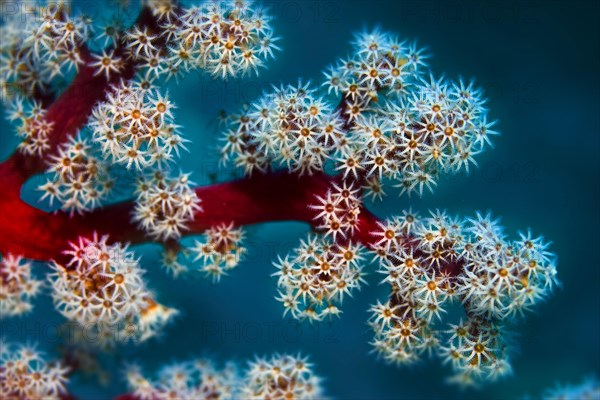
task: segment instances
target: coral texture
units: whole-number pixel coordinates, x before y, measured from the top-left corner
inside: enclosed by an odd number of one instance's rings
[[[160,333],[176,311],[158,303],[143,276],[144,269],[129,246],[153,241],[164,246],[163,263],[176,277],[197,269],[216,282],[238,265],[244,254],[244,226],[275,221],[303,221],[314,230],[292,253],[275,260],[276,299],[293,318],[314,321],[341,315],[341,303],[367,282],[365,270],[377,271],[389,287],[384,296],[369,307],[373,349],[389,363],[412,364],[425,355],[436,355],[453,368],[452,382],[475,384],[510,374],[510,357],[513,346],[506,332],[557,286],[556,259],[545,240],[527,231],[510,240],[494,216],[478,213],[470,218],[455,217],[438,209],[423,217],[409,209],[382,220],[366,207],[392,191],[405,196],[423,196],[434,189],[442,177],[476,167],[476,157],[491,145],[496,134],[482,90],[471,82],[434,77],[427,69],[428,56],[418,46],[376,29],[356,35],[352,56],[325,70],[324,91],[307,82],[275,87],[236,113],[226,115],[220,151],[223,164],[243,169],[242,179],[196,187],[190,173],[175,170],[176,162],[191,139],[176,122],[177,106],[161,85],[197,68],[218,79],[254,75],[279,51],[267,11],[247,1],[209,2],[188,8],[167,0],[146,0],[136,22],[128,28],[112,22],[102,28],[85,16],[75,16],[63,2],[38,9],[25,25],[9,19],[2,26],[0,82],[21,142],[13,154],[0,164],[0,252],[0,309],[9,316],[26,312],[39,285],[22,259],[50,262],[49,284],[56,309],[68,320],[97,331],[102,345],[117,345],[126,340],[144,341]],[[252,363],[240,385],[230,370],[218,372],[208,363],[192,363],[166,368],[156,380],[144,378],[139,370],[131,370],[127,379],[138,398],[187,397],[200,390],[206,397],[293,398],[320,397],[322,388],[303,357],[276,356]],[[45,173],[47,180],[39,186],[40,196],[54,212],[45,211],[21,200],[21,188],[30,178]],[[117,184],[116,174],[125,172],[135,177],[135,185],[124,190],[132,199],[111,203]],[[64,389],[59,375],[48,391],[53,395]],[[180,240],[187,236],[203,236],[187,248]],[[63,91],[54,84],[59,77],[71,82]]]

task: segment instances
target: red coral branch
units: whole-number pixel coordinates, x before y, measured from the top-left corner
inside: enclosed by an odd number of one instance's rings
[[[300,176],[289,173],[278,172],[250,177],[231,182],[196,188],[196,193],[202,200],[203,211],[197,213],[190,225],[187,234],[198,234],[217,224],[232,222],[238,226],[277,221],[303,221],[312,224],[314,212],[306,206],[313,203],[316,195],[323,195],[338,178],[321,174],[309,176]],[[46,260],[59,258],[67,242],[75,240],[80,236],[88,236],[94,232],[101,234],[109,234],[112,241],[141,243],[153,240],[130,221],[134,203],[130,201],[104,207],[83,215],[70,217],[67,213],[60,212],[49,214],[23,202],[18,196],[3,196],[0,200],[0,224],[3,228],[0,234],[0,251],[18,254],[31,259]],[[377,228],[377,218],[364,208],[359,216],[359,228],[351,239],[368,245],[372,239],[368,233]],[[0,167],[0,171],[8,164],[4,163]],[[7,180],[2,177],[3,187]]]
[[[93,232],[110,235],[110,241],[140,243],[154,240],[130,222],[134,203],[130,201],[107,206],[81,216],[71,216],[63,212],[49,214],[22,201],[20,197],[21,186],[31,177],[44,171],[48,157],[56,152],[58,146],[84,126],[95,104],[105,99],[108,87],[122,79],[131,79],[138,66],[132,61],[107,81],[103,75],[94,76],[95,70],[89,66],[91,55],[86,48],[81,48],[81,57],[84,62],[72,83],[49,108],[46,117],[53,127],[50,137],[50,148],[43,158],[16,152],[0,165],[0,253],[11,252],[30,259],[41,260],[60,259],[67,242],[76,240],[80,236],[90,236]],[[313,203],[316,195],[322,195],[340,178],[328,176],[322,173],[306,176],[289,173],[276,172],[242,179],[232,182],[197,188],[196,192],[202,200],[203,209],[190,224],[188,234],[198,234],[219,223],[233,223],[238,226],[275,221],[302,221],[313,224],[314,211],[307,207]],[[358,228],[348,239],[372,247],[374,239],[369,233],[379,229],[376,217],[363,207],[359,216]],[[156,22],[148,9],[144,9],[138,18],[137,25],[152,27]],[[116,47],[116,53],[123,54],[123,45]],[[456,270],[461,266],[447,266],[447,270]]]
[[[119,74],[113,74],[108,82],[103,75],[95,75],[95,69],[89,66],[91,55],[86,47],[81,47],[80,52],[83,63],[72,83],[49,107],[46,116],[47,121],[53,125],[49,140],[50,147],[43,157],[29,155],[16,151],[0,165],[0,253],[11,252],[30,259],[47,260],[60,258],[67,242],[92,233],[109,234],[112,241],[139,243],[153,240],[136,227],[130,220],[134,202],[125,202],[104,207],[84,215],[71,217],[63,212],[49,214],[22,201],[20,197],[21,186],[31,177],[41,173],[47,168],[46,162],[68,138],[84,126],[94,106],[105,99],[109,85],[132,78],[138,66],[133,62],[126,64]],[[316,195],[323,195],[337,178],[321,174],[302,177],[288,173],[273,173],[196,189],[197,194],[203,201],[203,211],[196,215],[187,234],[197,234],[221,222],[232,222],[237,226],[273,221],[294,220],[312,223],[313,213],[306,207],[314,201]],[[377,219],[365,209],[360,213],[359,224],[360,228],[351,239],[368,245],[371,239],[369,233],[377,227]],[[152,27],[156,22],[148,9],[144,9],[137,20],[136,25]],[[118,45],[116,49],[117,54],[123,55],[123,45]]]

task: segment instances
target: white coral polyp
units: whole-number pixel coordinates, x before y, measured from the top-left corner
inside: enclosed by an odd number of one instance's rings
[[[228,271],[236,267],[247,250],[241,245],[244,238],[244,231],[240,228],[234,228],[234,223],[226,224],[222,223],[207,230],[202,241],[196,240],[192,252],[195,256],[194,261],[200,260],[201,265],[200,270],[205,273],[207,277],[211,277],[214,282],[218,282],[222,276],[227,274]]]
[[[95,235],[92,239],[80,238],[78,244],[71,244],[72,249],[64,252],[72,257],[66,266],[54,262],[52,266],[54,270],[50,277],[53,298],[55,306],[66,318],[79,324],[86,332],[85,336],[88,340],[97,341],[101,345],[132,340],[143,341],[159,333],[163,326],[176,314],[175,310],[158,304],[142,278],[144,272],[140,267],[138,261],[126,245],[118,243],[108,245],[108,235],[99,238]]]
[[[140,179],[137,184],[137,193],[136,204],[133,214],[133,221],[137,223],[140,228],[155,238],[163,240],[180,237],[183,230],[187,229],[187,224],[193,220],[195,213],[202,210],[201,201],[192,188],[193,183],[189,181],[189,174],[181,174],[175,178],[165,177],[160,171]]]
[[[233,399],[237,398],[234,393],[238,384],[237,370],[233,364],[228,364],[224,369],[218,369],[211,361],[203,359],[191,360],[193,361],[175,363],[163,367],[156,375],[156,379],[146,376],[140,367],[135,365],[128,368],[126,378],[129,386],[136,398],[145,400],[192,399]]]
[[[181,148],[185,149],[185,139],[178,134],[177,127],[173,122],[173,116],[172,111],[175,107],[168,97],[155,90],[140,91],[135,89],[130,83],[122,83],[118,86],[115,86],[105,102],[99,103],[93,111],[89,121],[89,126],[93,133],[93,139],[100,147],[103,155],[118,163],[125,165],[128,169],[133,166],[138,170],[154,166],[162,166],[172,160],[174,153],[178,155]]]
[[[22,257],[13,255],[9,253],[5,255],[0,263],[0,318],[9,317],[23,314],[29,312],[32,308],[31,300],[39,292],[42,282],[33,278],[31,271],[31,263],[24,262]]]
[[[312,366],[305,357],[285,355],[275,355],[267,359],[258,359],[250,364],[240,391],[240,398],[249,399],[275,399],[279,400],[290,399],[300,399],[304,400],[315,399],[324,399],[323,390],[321,386],[321,380],[314,372]]]
[[[65,398],[68,369],[58,362],[52,363],[47,363],[42,354],[33,347],[22,345],[15,345],[0,341],[0,399],[43,399],[51,400]]]
[[[101,204],[111,192],[114,182],[110,176],[108,164],[96,156],[96,151],[90,146],[89,141],[77,135],[59,147],[57,155],[50,156],[48,172],[53,176],[37,189],[43,192],[41,200],[47,198],[51,206],[55,199],[60,203],[63,210],[68,211],[72,214],[76,212],[80,214],[95,208]]]
[[[126,378],[131,390],[136,397],[144,400],[193,399],[260,399],[283,400],[296,399],[301,400],[324,399],[321,378],[314,373],[313,368],[306,357],[276,354],[268,358],[258,358],[242,371],[236,364],[230,362],[223,368],[217,368],[211,360],[202,359],[180,362],[165,366],[153,377],[146,376],[139,366],[134,365],[128,368]]]
[[[279,260],[275,265],[278,271],[272,275],[277,277],[278,295],[276,299],[284,305],[285,313],[290,312],[294,318],[314,320],[321,320],[328,316],[338,315],[341,311],[339,307],[343,301],[344,296],[349,296],[364,282],[362,268],[364,247],[359,244],[349,243],[345,245],[337,244],[324,237],[313,236],[302,242],[292,255]]]

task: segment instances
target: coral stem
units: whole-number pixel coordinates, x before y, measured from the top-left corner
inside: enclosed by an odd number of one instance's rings
[[[276,221],[300,221],[311,223],[315,213],[306,206],[313,202],[315,194],[323,194],[337,178],[321,174],[306,176],[278,172],[245,178],[231,182],[196,188],[196,193],[203,201],[203,210],[197,214],[191,223],[187,234],[198,234],[217,224],[233,222],[237,226]],[[0,223],[3,227],[0,237],[0,251],[18,254],[30,259],[45,260],[60,258],[66,242],[75,240],[78,236],[86,236],[95,231],[101,234],[109,234],[112,241],[139,243],[153,241],[133,224],[130,217],[134,206],[133,202],[123,202],[107,206],[83,215],[70,216],[63,212],[49,214],[23,202],[18,195],[12,195],[3,191],[0,201]],[[360,215],[359,229],[352,239],[368,245],[371,239],[368,233],[376,228],[377,218],[364,208]],[[8,161],[0,166],[0,171],[9,170],[12,166]],[[2,175],[2,181],[6,182],[6,175]]]
[[[106,97],[108,88],[121,80],[131,79],[137,68],[135,61],[129,62],[108,80],[102,75],[95,75],[95,69],[89,65],[92,57],[87,48],[82,46],[79,51],[83,62],[72,83],[47,109],[46,120],[53,125],[49,137],[49,148],[42,157],[15,152],[0,165],[0,252],[17,254],[29,259],[61,261],[66,242],[75,240],[81,236],[88,236],[95,232],[109,235],[111,241],[138,243],[155,241],[136,226],[130,219],[135,204],[131,201],[110,205],[83,215],[71,216],[65,212],[47,213],[22,201],[20,197],[21,188],[28,179],[43,172],[47,167],[46,160],[57,151],[58,147],[84,126],[94,106]],[[307,206],[313,203],[316,195],[324,195],[334,182],[339,183],[340,178],[320,173],[304,176],[286,172],[274,172],[241,179],[236,181],[197,188],[196,193],[202,200],[203,211],[197,213],[186,234],[198,234],[220,223],[232,223],[237,226],[241,226],[274,221],[300,221],[310,223],[315,229],[314,211]],[[373,247],[374,240],[370,233],[379,229],[378,219],[363,206],[358,218],[358,229],[345,239]],[[149,9],[144,7],[136,22],[138,26],[152,27],[157,23]],[[122,43],[115,47],[115,52],[122,56],[123,48]],[[461,266],[449,266],[451,270],[458,270]],[[342,109],[345,104],[344,98],[338,107]],[[412,241],[406,240],[408,247]]]

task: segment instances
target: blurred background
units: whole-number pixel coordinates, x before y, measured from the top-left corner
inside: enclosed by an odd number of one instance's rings
[[[501,219],[511,237],[528,228],[552,241],[551,250],[559,255],[558,271],[562,286],[517,327],[519,349],[511,359],[515,375],[497,383],[463,391],[444,382],[451,372],[435,358],[407,368],[388,366],[370,353],[371,333],[366,324],[369,305],[388,295],[373,268],[368,274],[369,285],[344,302],[341,319],[312,325],[282,318],[283,308],[274,298],[276,291],[272,262],[276,254],[286,254],[308,231],[307,225],[290,222],[247,227],[248,257],[226,278],[214,285],[197,274],[174,279],[161,268],[159,246],[147,245],[136,248],[160,301],[181,310],[181,316],[165,330],[163,337],[138,346],[120,347],[101,361],[112,379],[108,385],[100,385],[94,376],[75,376],[68,388],[80,399],[103,399],[127,391],[121,371],[124,362],[138,361],[151,372],[163,364],[196,356],[209,356],[218,361],[243,360],[275,352],[301,352],[309,356],[318,374],[324,377],[327,395],[339,399],[521,398],[527,394],[535,398],[558,383],[578,383],[585,377],[600,374],[600,294],[599,136],[600,3],[584,1],[329,1],[267,0],[262,3],[271,9],[282,52],[255,78],[222,82],[194,72],[178,84],[170,83],[167,88],[178,107],[174,115],[191,144],[177,167],[192,172],[194,182],[207,185],[216,173],[219,180],[227,180],[231,171],[217,171],[218,114],[222,109],[234,111],[277,83],[294,83],[300,78],[321,84],[325,67],[348,55],[354,32],[378,26],[428,49],[430,70],[437,76],[472,79],[487,92],[491,117],[498,120],[495,147],[478,157],[479,167],[467,175],[442,179],[434,193],[408,199],[393,192],[382,202],[368,206],[380,217],[396,214],[411,206],[422,214],[439,207],[454,215],[474,215],[476,210],[491,211]],[[38,341],[43,349],[56,356],[61,344],[54,331],[64,320],[53,309],[49,295],[38,296],[33,315],[1,321],[2,334],[12,341]],[[5,158],[16,144],[11,127],[3,120],[1,157]],[[35,202],[37,181],[29,184],[23,196]],[[41,263],[35,270],[39,277],[46,271]],[[74,6],[84,8],[97,3],[81,2]],[[109,2],[103,2],[98,9],[110,8]]]

